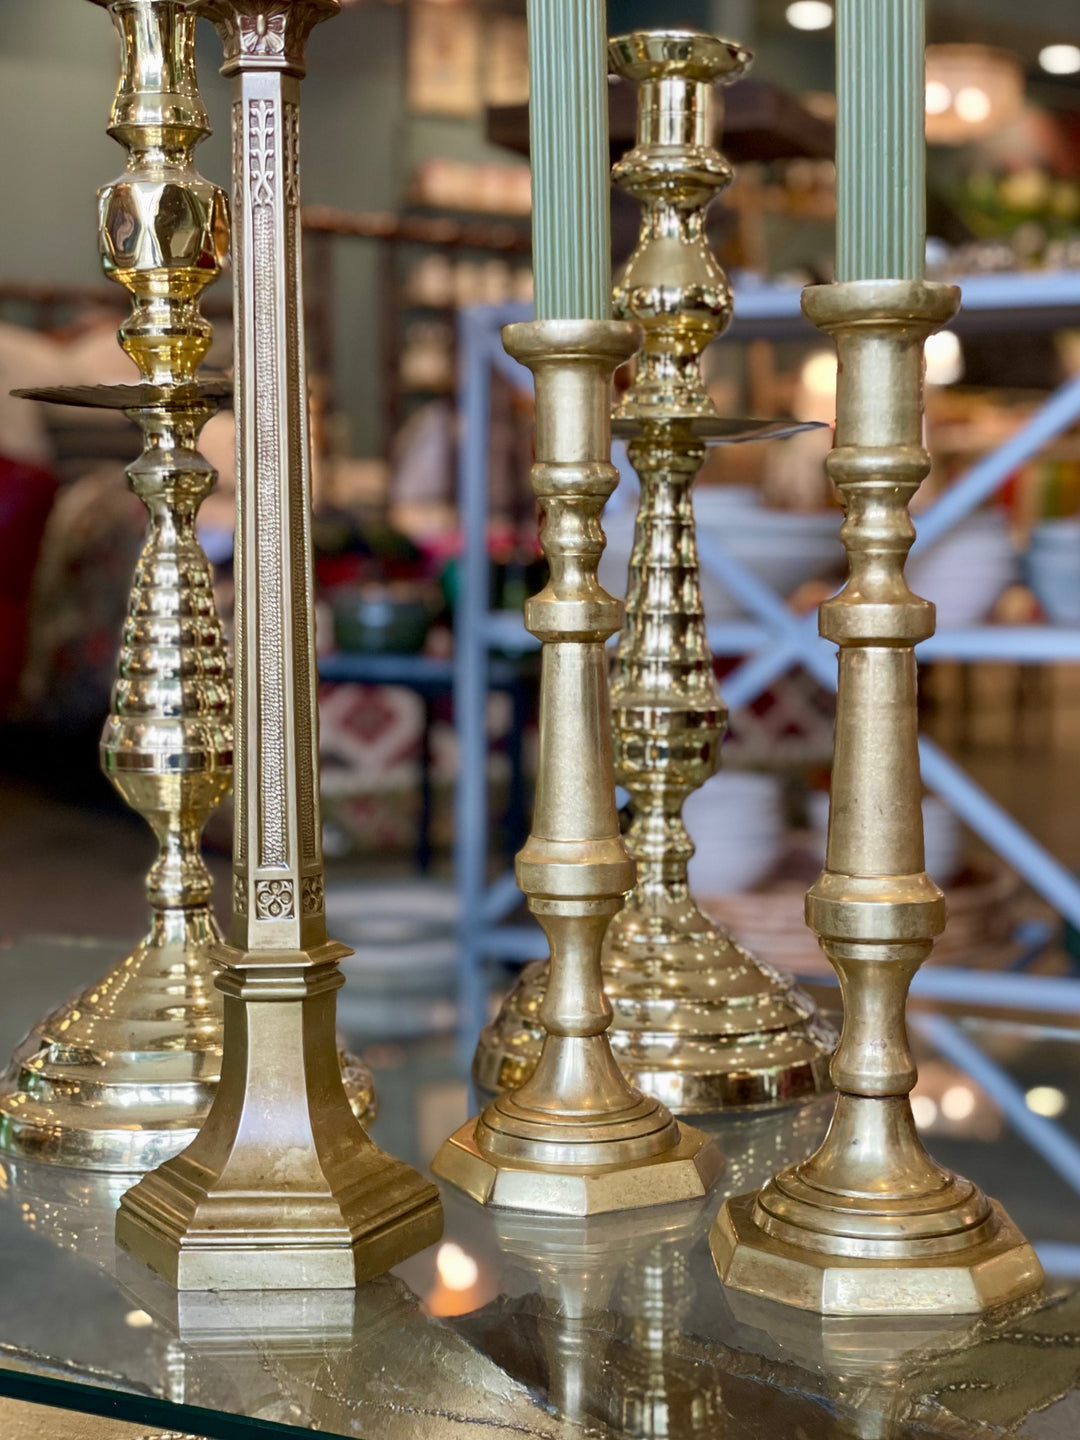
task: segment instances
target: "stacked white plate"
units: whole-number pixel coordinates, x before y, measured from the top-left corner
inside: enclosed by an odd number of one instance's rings
[[[690,888],[700,897],[748,891],[767,877],[779,854],[783,832],[782,784],[777,776],[748,772],[721,771],[685,801],[683,816],[696,850],[689,867]]]
[[[999,511],[987,510],[968,516],[925,551],[917,551],[907,562],[906,573],[909,586],[915,594],[932,601],[937,609],[937,629],[942,630],[973,626],[985,620],[1002,592],[1018,579],[1019,565],[1004,516]]]

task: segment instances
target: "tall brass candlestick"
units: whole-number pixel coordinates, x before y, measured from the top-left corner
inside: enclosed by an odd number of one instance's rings
[[[228,248],[229,226],[225,193],[197,174],[192,154],[210,129],[197,86],[194,52],[195,15],[188,0],[95,0],[109,8],[121,40],[122,72],[108,130],[129,152],[125,172],[99,195],[99,231],[104,272],[128,290],[134,306],[118,337],[144,377],[141,386],[91,387],[34,393],[41,399],[125,409],[144,431],[145,452],[126,473],[150,513],[150,532],[136,570],[109,717],[101,742],[101,764],[121,794],[152,825],[161,852],[146,881],[153,923],[143,942],[105,977],[47,1016],[17,1049],[0,1094],[0,1143],[9,1153],[119,1172],[148,1170],[191,1143],[211,1104],[220,1073],[223,1011],[207,952],[221,937],[210,907],[211,880],[200,854],[201,828],[232,785],[232,684],[208,566],[195,532],[197,510],[215,482],[214,472],[197,450],[199,430],[232,388],[224,378],[195,378],[211,342],[211,327],[199,312],[199,296],[218,276]],[[350,1056],[346,1068],[351,1103],[361,1117],[371,1111],[374,1090],[369,1072]]]
[[[338,11],[338,0],[209,0],[200,8],[216,22],[225,44],[225,73],[233,78],[234,289],[237,331],[237,419],[239,438],[236,653],[237,789],[232,923],[228,943],[213,949],[225,1011],[223,1072],[212,1109],[195,1142],[124,1195],[117,1219],[118,1243],[182,1289],[340,1288],[374,1275],[438,1238],[442,1223],[436,1188],[371,1142],[349,1108],[337,1060],[333,1019],[345,947],[327,938],[321,849],[310,519],[310,455],[302,326],[299,177],[299,89],[306,38],[314,24]]]
[[[614,295],[616,312],[643,325],[645,340],[636,378],[615,413],[615,431],[631,439],[629,454],[642,483],[613,701],[616,775],[634,802],[628,846],[638,866],[635,888],[607,932],[603,956],[605,989],[615,1011],[610,1036],[615,1056],[632,1083],[682,1113],[715,1111],[727,1106],[791,1100],[826,1086],[834,1034],[819,1021],[810,998],[749,954],[699,909],[688,888],[687,864],[694,850],[681,817],[683,802],[718,769],[726,712],[716,686],[706,633],[690,490],[709,444],[778,436],[799,426],[721,418],[706,392],[699,362],[705,348],[731,321],[731,286],[709,247],[703,222],[709,201],[731,179],[730,167],[713,146],[710,100],[714,84],[739,78],[751,60],[742,46],[680,30],[630,33],[611,42],[612,69],[640,85],[636,147],[615,166],[614,179],[643,202],[641,236]],[[520,1082],[535,1064],[542,1039],[534,1001],[546,982],[546,971],[531,965],[480,1040],[473,1069],[479,1086],[494,1091]]]
[[[1043,1276],[1033,1251],[995,1201],[930,1160],[918,1137],[908,1097],[918,1075],[906,1041],[905,1012],[907,988],[945,922],[943,894],[925,872],[919,773],[914,645],[934,633],[934,606],[909,592],[903,564],[915,534],[907,507],[930,465],[923,443],[923,342],[955,313],[960,295],[954,287],[907,280],[869,280],[811,288],[802,297],[806,315],[836,340],[839,359],[837,439],[827,465],[845,503],[849,578],[844,590],[821,606],[821,633],[840,647],[831,809],[825,870],[807,896],[807,919],[839,976],[845,1007],[843,1031],[831,1070],[839,1094],[830,1130],[816,1154],[777,1175],[761,1191],[727,1201],[712,1232],[713,1255],[722,1278],[734,1288],[827,1314],[975,1312],[1038,1288]]]
[[[615,799],[604,641],[620,627],[621,605],[600,588],[595,573],[604,542],[599,515],[617,480],[609,458],[611,379],[614,369],[635,351],[641,334],[635,325],[619,321],[551,320],[510,326],[503,332],[507,351],[533,371],[536,390],[536,459],[531,476],[541,511],[541,538],[552,576],[546,589],[526,603],[526,626],[542,643],[540,743],[533,831],[517,859],[517,880],[550,941],[550,979],[539,1015],[546,1034],[535,1072],[519,1089],[502,1095],[446,1141],[435,1158],[434,1171],[484,1204],[551,1214],[583,1215],[663,1203],[703,1194],[718,1168],[718,1154],[702,1134],[679,1125],[661,1104],[633,1090],[618,1069],[605,1033],[612,1014],[601,983],[600,954],[605,930],[633,882],[633,864],[620,837]]]
[[[211,881],[198,849],[202,826],[230,788],[233,743],[228,662],[208,565],[195,534],[196,511],[215,481],[214,471],[196,450],[199,430],[231,388],[226,381],[194,378],[210,344],[211,328],[199,313],[199,296],[218,276],[229,245],[225,194],[196,173],[192,152],[209,131],[194,72],[194,17],[180,0],[115,0],[108,6],[121,37],[124,70],[109,121],[109,133],[130,151],[126,171],[99,195],[99,230],[105,271],[130,292],[134,307],[118,338],[142,374],[142,384],[33,393],[40,399],[124,409],[142,427],[145,449],[126,475],[150,513],[150,530],[135,575],[112,702],[101,743],[101,765],[127,802],[148,820],[161,850],[146,882],[153,923],[143,942],[104,978],[45,1018],[16,1050],[0,1096],[0,1142],[11,1153],[101,1169],[142,1171],[189,1143],[210,1103],[220,1061],[221,1010],[213,989],[207,947],[220,936],[210,908]]]

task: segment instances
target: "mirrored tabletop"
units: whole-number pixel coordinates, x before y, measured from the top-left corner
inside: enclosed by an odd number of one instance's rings
[[[113,1212],[127,1179],[40,1165],[0,1161],[0,1393],[213,1439],[306,1433],[374,1440],[654,1440],[991,1440],[1074,1440],[1080,1432],[1080,1287],[1076,1192],[1050,1147],[1011,1124],[1009,1095],[1059,1097],[1059,1137],[1069,1151],[1080,1115],[1080,1031],[1027,1013],[1021,1019],[950,1019],[935,1048],[932,1025],[922,1025],[921,1119],[933,1152],[996,1194],[1037,1245],[1051,1278],[1043,1296],[1001,1313],[925,1321],[827,1320],[723,1290],[708,1254],[707,1230],[722,1199],[760,1184],[777,1166],[810,1150],[828,1119],[830,1100],[716,1124],[727,1158],[726,1170],[709,1201],[581,1222],[555,1222],[483,1210],[447,1192],[444,1241],[354,1292],[176,1293],[113,1248]],[[423,1165],[469,1103],[451,1035],[367,1043],[380,1092],[379,1143]],[[117,951],[98,942],[27,940],[0,951],[0,978],[6,999],[0,1033],[5,1055],[40,1014],[115,961]],[[956,1037],[991,1059],[982,1083],[957,1062]]]

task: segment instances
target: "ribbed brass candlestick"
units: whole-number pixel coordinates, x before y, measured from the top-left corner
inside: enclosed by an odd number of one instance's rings
[[[694,849],[680,815],[686,798],[717,771],[726,720],[706,637],[691,492],[708,444],[777,437],[800,426],[721,418],[703,386],[701,352],[731,321],[731,286],[708,245],[703,219],[710,199],[731,180],[731,169],[713,146],[710,102],[715,85],[743,74],[751,56],[738,45],[698,33],[658,31],[628,34],[611,42],[612,67],[640,85],[636,147],[615,166],[614,179],[643,202],[641,235],[614,295],[616,312],[641,324],[645,338],[636,378],[615,414],[615,432],[631,439],[629,455],[642,483],[613,698],[616,777],[631,795],[633,818],[627,845],[637,864],[637,884],[606,934],[603,958],[605,989],[615,1012],[609,1038],[622,1069],[636,1086],[681,1113],[790,1100],[828,1086],[828,1059],[836,1038],[818,1018],[810,997],[754,957],[700,910],[689,890],[686,867]],[[535,1064],[542,1038],[535,1007],[547,973],[531,966],[480,1040],[473,1070],[479,1085],[493,1091],[521,1082]]]
[[[195,14],[184,0],[112,0],[107,5],[121,38],[122,73],[108,132],[129,151],[125,172],[99,194],[99,231],[104,272],[128,290],[134,306],[118,337],[142,374],[142,385],[53,389],[33,395],[64,403],[123,409],[142,427],[145,449],[126,475],[151,516],[149,532],[135,575],[110,712],[101,742],[101,764],[124,799],[151,824],[161,852],[146,881],[152,928],[136,949],[102,979],[47,1016],[17,1049],[0,1093],[0,1143],[9,1153],[103,1169],[141,1172],[190,1144],[208,1110],[220,1074],[222,1005],[213,983],[208,947],[221,937],[210,907],[212,881],[200,855],[200,831],[232,783],[232,688],[226,648],[214,604],[210,567],[196,537],[196,513],[216,478],[197,449],[199,430],[233,387],[223,377],[195,378],[213,336],[198,307],[201,294],[219,275],[230,241],[225,192],[197,174],[192,155],[210,129],[197,86],[194,53]],[[369,1113],[374,1093],[369,1072],[350,1057],[347,1070],[357,1114]]]
[[[341,1288],[380,1272],[440,1236],[441,1211],[435,1187],[373,1145],[349,1108],[337,1060],[333,1019],[345,947],[327,938],[321,841],[310,518],[311,484],[302,316],[299,193],[299,89],[306,38],[314,24],[338,11],[336,0],[216,0],[199,7],[216,21],[225,43],[225,73],[233,78],[234,279],[238,424],[236,679],[237,780],[232,923],[228,943],[213,948],[225,1010],[222,1076],[210,1114],[192,1146],[147,1176],[122,1198],[116,1240],[138,1258],[182,1289]]]
[[[904,578],[904,560],[915,534],[907,507],[930,465],[923,443],[923,342],[956,311],[960,295],[953,286],[885,279],[814,287],[803,293],[808,318],[836,339],[839,358],[837,441],[827,466],[845,502],[849,579],[844,589],[821,608],[821,632],[840,648],[832,795],[825,870],[807,896],[807,919],[840,979],[846,1015],[831,1074],[839,1093],[830,1130],[816,1154],[776,1176],[761,1191],[727,1201],[711,1235],[714,1257],[723,1280],[738,1289],[828,1314],[974,1312],[1036,1289],[1043,1277],[1033,1251],[995,1201],[933,1162],[918,1138],[908,1097],[918,1075],[907,1042],[905,1015],[907,988],[945,922],[943,894],[925,873],[917,737],[915,644],[934,633],[934,606],[910,593]]]
[[[532,834],[517,858],[517,879],[550,942],[550,978],[539,1015],[546,1034],[535,1072],[521,1088],[502,1095],[443,1144],[434,1163],[434,1171],[485,1204],[538,1212],[583,1215],[673,1201],[702,1194],[718,1169],[718,1152],[699,1132],[680,1126],[660,1103],[633,1090],[617,1067],[606,1034],[612,1013],[601,984],[600,953],[605,931],[633,882],[633,863],[620,837],[616,810],[604,641],[619,628],[622,606],[599,587],[596,572],[604,541],[599,516],[617,480],[610,458],[611,374],[636,349],[641,331],[627,322],[562,320],[508,326],[503,335],[508,352],[534,371],[536,398],[536,457],[531,480],[541,508],[541,539],[551,572],[549,585],[526,604],[526,626],[542,643],[540,747]]]

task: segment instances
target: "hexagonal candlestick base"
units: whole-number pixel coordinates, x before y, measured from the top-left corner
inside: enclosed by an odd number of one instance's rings
[[[754,1192],[728,1199],[717,1217],[710,1236],[711,1252],[721,1280],[732,1288],[826,1315],[961,1314],[987,1310],[1031,1292],[1042,1272],[1032,1247],[998,1204],[990,1201],[998,1225],[992,1239],[946,1256],[909,1256],[893,1259],[867,1259],[798,1248],[768,1236],[753,1220]]]
[[[484,1153],[475,1140],[477,1122],[474,1117],[444,1142],[432,1167],[434,1173],[485,1206],[555,1216],[582,1217],[678,1202],[703,1197],[723,1169],[723,1155],[710,1137],[691,1127],[680,1125],[681,1141],[675,1149],[639,1163],[616,1167],[541,1167]]]

